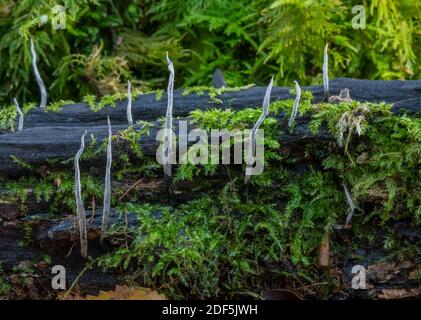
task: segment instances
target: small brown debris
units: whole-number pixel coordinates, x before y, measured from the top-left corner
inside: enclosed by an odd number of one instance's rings
[[[352,102],[352,99],[350,98],[349,89],[345,88],[346,89],[341,90],[339,95],[329,97],[328,103],[337,104],[344,102]]]
[[[421,296],[421,287],[417,287],[419,288],[401,289],[382,289],[381,292],[378,297],[379,299],[392,300],[399,299],[412,298],[416,298]]]
[[[357,157],[356,162],[359,164],[363,164],[367,163],[367,161],[369,157],[367,152],[364,152],[362,153]]]
[[[324,267],[330,266],[329,265],[329,257],[330,253],[329,244],[329,235],[327,232],[324,236],[320,245],[319,252],[319,266]]]

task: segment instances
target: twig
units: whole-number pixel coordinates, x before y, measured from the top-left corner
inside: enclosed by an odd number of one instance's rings
[[[144,179],[141,179],[137,181],[129,187],[129,188],[119,199],[120,202],[131,190],[133,190],[139,183],[144,181]]]
[[[91,268],[93,264],[97,262],[98,258],[94,259],[96,260],[93,260],[86,265],[81,271],[75,279],[70,287],[64,294],[65,295],[69,294],[73,289],[74,287],[87,270],[89,270],[90,266]]]

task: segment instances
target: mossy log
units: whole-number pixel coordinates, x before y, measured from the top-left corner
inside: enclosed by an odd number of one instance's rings
[[[395,108],[405,107],[408,112],[419,110],[421,103],[421,80],[401,81],[383,81],[340,78],[330,81],[330,95],[337,95],[343,88],[348,88],[352,99],[359,101],[396,103]],[[117,101],[115,107],[107,106],[97,112],[93,112],[86,103],[69,104],[62,107],[60,112],[47,111],[40,108],[33,109],[25,117],[24,128],[61,126],[72,127],[104,126],[108,115],[113,125],[122,125],[127,124],[126,100]],[[218,101],[209,97],[209,93],[200,94],[196,93],[185,95],[181,89],[174,91],[174,104],[173,117],[185,117],[192,111],[198,109],[204,110],[213,108],[238,110],[243,108],[261,106],[266,87],[255,86],[247,89],[236,91],[226,91],[216,97]],[[133,121],[151,121],[165,116],[167,105],[167,98],[165,94],[158,101],[155,93],[139,95],[132,104]],[[271,95],[271,101],[282,100],[293,98],[288,87],[273,87]],[[308,86],[301,89],[313,92],[315,102],[321,102],[324,98],[323,86]]]
[[[20,175],[28,171],[12,159],[12,155],[36,168],[42,165],[64,167],[60,162],[52,163],[46,160],[65,160],[73,157],[79,148],[80,138],[86,128],[95,136],[98,144],[107,137],[106,115],[110,115],[113,126],[113,135],[127,128],[125,103],[121,102],[114,108],[108,107],[96,113],[92,112],[87,105],[81,104],[65,106],[59,114],[36,109],[26,116],[24,128],[21,132],[0,134],[0,175]],[[4,264],[4,269],[9,270],[23,261],[31,260],[34,264],[48,254],[52,259],[51,265],[61,264],[66,266],[69,284],[75,279],[86,263],[80,256],[79,250],[72,247],[77,245],[77,238],[73,214],[62,212],[56,216],[41,213],[47,211],[31,200],[30,214],[24,217],[15,203],[2,202],[0,196],[0,259]],[[331,82],[331,94],[336,94],[345,87],[349,89],[353,100],[376,102],[384,101],[393,103],[392,113],[421,113],[421,81],[378,81],[339,79]],[[261,105],[265,88],[255,87],[242,91],[225,93],[220,97],[222,104],[209,103],[209,97],[195,94],[183,96],[181,90],[175,93],[174,116],[185,117],[192,110],[212,107],[238,109],[250,106],[255,107]],[[290,132],[286,128],[288,120],[285,114],[279,114],[280,127],[285,129],[280,137],[282,145],[299,143],[304,140],[318,139],[327,140],[333,139],[327,130],[322,128],[317,135],[313,135],[308,127],[310,116],[298,117],[295,129]],[[139,97],[133,105],[133,113],[136,120],[155,120],[165,114],[166,99],[157,102],[154,94]],[[98,267],[86,272],[79,282],[82,287],[100,289],[113,287],[117,282],[117,275],[103,273]],[[107,252],[107,247],[101,247],[96,239],[99,234],[101,209],[97,208],[94,216],[90,210],[86,212],[89,229],[89,255],[94,257]],[[155,121],[149,135],[141,136],[139,143],[145,156],[154,156],[159,143],[155,139],[158,128],[162,127],[162,122]],[[110,224],[118,226],[122,230],[137,226],[139,222],[134,214],[120,215],[112,211]],[[396,234],[411,241],[420,241],[420,230],[416,230],[409,224],[396,226]],[[292,98],[288,88],[273,88],[272,100]],[[306,88],[311,89],[317,102],[323,100],[323,90],[321,86]],[[119,138],[114,141],[116,151],[125,142]],[[165,190],[163,183],[156,195],[161,197]],[[346,230],[341,230],[339,236],[347,237]],[[375,290],[372,297],[378,296],[381,288]],[[46,274],[46,282],[51,281],[51,274]],[[91,163],[83,161],[82,166],[88,167]],[[22,245],[24,241],[30,241],[30,244]],[[178,121],[174,121],[176,132]],[[102,158],[105,163],[105,151]]]
[[[87,144],[91,143],[89,136],[91,133],[95,138],[97,147],[107,136],[108,130],[106,125],[99,126],[58,127],[43,127],[31,128],[18,132],[12,133],[0,134],[0,175],[7,175],[14,176],[28,172],[27,168],[16,160],[18,159],[28,165],[38,168],[42,165],[47,165],[51,167],[57,166],[62,167],[61,161],[71,159],[79,149],[80,137],[87,128],[88,132]],[[296,119],[297,127],[291,132],[287,130],[287,117],[282,112],[278,117],[281,128],[285,128],[284,133],[280,137],[280,143],[286,144],[302,140],[315,139],[332,139],[331,135],[323,127],[316,136],[310,130],[308,125],[311,119],[309,116],[300,117]],[[158,130],[162,127],[162,123],[156,120],[152,126],[148,135],[141,136],[139,142],[144,155],[154,157],[160,142],[156,140]],[[396,113],[405,112],[416,112],[421,111],[421,106],[412,107],[403,104],[397,109],[391,110]],[[119,132],[128,128],[128,125],[113,125],[113,135],[118,135]],[[118,139],[113,142],[115,147],[125,143],[122,139]],[[174,131],[178,136],[178,121],[174,119]],[[195,128],[189,124],[188,131]],[[133,127],[138,128],[139,124]]]

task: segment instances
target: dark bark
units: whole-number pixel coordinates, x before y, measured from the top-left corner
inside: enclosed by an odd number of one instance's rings
[[[96,144],[101,143],[107,136],[109,129],[105,126],[81,127],[42,127],[26,129],[19,132],[3,134],[0,135],[0,175],[16,175],[24,173],[27,171],[22,165],[17,163],[13,156],[30,165],[38,168],[52,160],[67,160],[73,158],[78,149],[80,144],[80,138],[86,128],[88,131],[88,135],[85,143],[89,146],[91,133],[96,139]],[[281,128],[285,128],[284,133],[280,137],[280,142],[284,144],[315,138],[324,139],[329,139],[331,138],[327,131],[323,129],[315,136],[310,132],[308,126],[310,119],[308,116],[296,119],[297,125],[295,129],[290,133],[287,129],[287,120],[284,114],[280,114],[278,118]],[[141,137],[139,143],[142,148],[144,155],[154,157],[156,153],[159,143],[156,139],[157,133],[163,124],[159,122],[154,122],[149,134]],[[420,104],[414,107],[399,103],[398,108],[391,110],[396,113],[405,112],[411,112],[421,109]],[[128,125],[113,125],[112,129],[114,135],[120,131],[126,129]],[[174,131],[179,137],[178,126],[178,121],[174,119]],[[114,142],[114,148],[124,142],[120,139]],[[190,124],[188,130],[193,128]],[[59,163],[57,165],[61,167],[63,165]]]
[[[405,106],[407,111],[419,111],[421,100],[421,81],[379,81],[340,78],[330,81],[330,93],[334,95],[339,94],[340,90],[348,87],[352,99],[359,101],[396,103],[400,106]],[[113,125],[123,125],[127,123],[126,112],[126,100],[117,102],[115,107],[107,106],[97,112],[92,112],[86,103],[80,103],[64,106],[60,112],[46,112],[41,108],[34,109],[25,117],[24,128],[60,126],[73,127],[105,126],[108,115]],[[227,92],[217,98],[222,100],[221,104],[211,102],[208,93],[201,95],[193,93],[186,96],[182,96],[183,90],[175,90],[173,117],[185,117],[192,111],[196,109],[207,109],[214,108],[238,110],[243,108],[261,106],[266,88],[257,86],[237,92]],[[141,120],[150,121],[165,116],[167,104],[167,98],[164,93],[161,100],[157,102],[155,94],[146,94],[138,97],[132,106],[133,120],[137,121]],[[289,93],[290,87],[274,87],[271,96],[271,101],[295,98]],[[322,101],[324,97],[323,86],[309,86],[302,89],[312,91],[316,102]]]

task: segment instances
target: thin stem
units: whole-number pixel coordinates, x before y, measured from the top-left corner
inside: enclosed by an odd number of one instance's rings
[[[82,198],[81,191],[81,186],[80,169],[79,164],[80,158],[84,150],[85,144],[84,139],[87,133],[86,129],[81,138],[81,144],[80,148],[75,157],[75,163],[74,161],[75,169],[75,191],[77,210],[77,217],[78,221],[80,238],[81,248],[81,253],[82,257],[87,258],[87,246],[88,248],[87,239],[87,231],[85,211]]]
[[[128,123],[129,125],[133,125],[132,110],[132,100],[131,89],[131,85],[130,81],[128,81],[127,96],[127,115]]]
[[[325,100],[328,101],[329,95],[329,86],[328,67],[328,44],[327,42],[324,51],[323,73],[323,82],[324,90]]]
[[[47,92],[44,84],[37,67],[37,57],[33,40],[31,38],[31,43],[32,63],[33,69],[38,85],[40,90],[41,98],[40,107],[42,108],[46,107],[47,101]]]
[[[170,72],[168,85],[167,90],[168,99],[167,104],[164,141],[164,153],[163,157],[164,161],[164,171],[166,178],[170,178],[171,174],[172,143],[172,119],[173,101],[173,97],[174,79],[175,75],[173,63],[171,61],[168,56],[168,51],[166,57],[169,72]]]
[[[255,124],[250,134],[249,139],[248,158],[246,171],[245,178],[245,184],[249,183],[250,177],[249,171],[251,171],[253,159],[255,155],[256,143],[256,133],[259,127],[264,120],[267,116],[269,112],[270,96],[273,85],[274,76],[273,75],[266,90],[263,102],[263,107],[262,113]]]
[[[106,169],[105,178],[104,197],[103,210],[102,220],[101,233],[101,243],[105,236],[108,225],[110,213],[111,195],[111,175],[112,153],[112,130],[110,120],[107,116],[108,134],[107,157]]]
[[[19,115],[18,130],[18,131],[22,131],[23,129],[24,116],[23,113],[20,108],[17,100],[15,99],[17,98],[13,98],[15,106],[16,106],[17,111]]]
[[[291,128],[296,117],[298,111],[299,103],[301,96],[301,89],[297,81],[294,81],[295,85],[296,93],[296,98],[295,98],[293,107],[289,121],[288,126]]]

